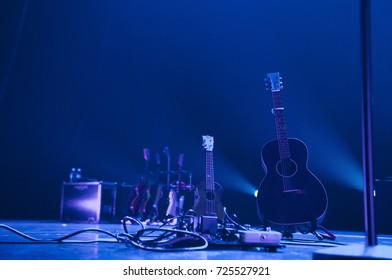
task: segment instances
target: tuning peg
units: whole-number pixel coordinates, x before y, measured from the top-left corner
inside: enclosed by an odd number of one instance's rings
[[[266,90],[270,90],[271,86],[271,80],[270,82],[269,80],[265,82],[265,84]]]

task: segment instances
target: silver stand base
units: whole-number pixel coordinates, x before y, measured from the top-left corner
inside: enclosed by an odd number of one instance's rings
[[[377,245],[373,246],[365,245],[346,245],[348,246],[343,246],[324,249],[319,250],[313,253],[313,259],[316,260],[369,260],[385,260],[392,259],[392,247],[385,245]]]

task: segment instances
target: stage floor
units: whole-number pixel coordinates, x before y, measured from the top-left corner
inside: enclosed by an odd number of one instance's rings
[[[114,235],[124,233],[123,225],[119,223],[102,223],[98,224],[76,223],[63,223],[56,221],[30,221],[0,220],[0,260],[7,260],[140,260],[273,260],[313,260],[315,252],[329,248],[336,248],[343,251],[351,245],[365,245],[365,234],[360,232],[353,232],[331,231],[337,238],[333,241],[325,239],[320,241],[312,234],[295,233],[292,240],[282,239],[281,246],[270,251],[264,247],[210,246],[201,250],[192,250],[169,252],[159,252],[141,249],[131,245],[127,246],[104,232],[109,232]],[[377,239],[379,245],[392,246],[392,235],[379,235]],[[81,232],[60,243],[51,241],[86,229],[99,229],[103,232],[93,231]],[[130,225],[129,233],[135,232],[141,228],[137,225]],[[40,242],[27,240],[22,234],[35,238]]]

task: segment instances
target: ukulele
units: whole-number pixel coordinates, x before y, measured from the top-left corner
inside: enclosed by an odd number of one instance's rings
[[[285,232],[294,232],[298,228],[314,231],[319,223],[321,223],[325,216],[328,203],[327,195],[323,185],[320,181],[308,168],[308,149],[304,142],[298,139],[287,137],[286,126],[280,92],[282,88],[282,84],[280,75],[277,71],[276,73],[268,73],[266,79],[267,90],[271,90],[273,105],[272,112],[275,119],[277,139],[268,142],[262,147],[261,154],[262,163],[265,175],[258,189],[257,198],[257,205],[259,217],[261,218],[265,227],[274,227]]]
[[[145,148],[143,150],[143,154],[145,162],[145,172],[140,181],[135,187],[135,196],[132,200],[130,206],[130,211],[132,216],[139,218],[143,217],[146,210],[146,206],[148,201],[150,197],[150,187],[148,184],[148,167],[150,159],[150,154],[149,149]]]
[[[206,177],[205,181],[199,184],[196,189],[196,193],[197,201],[193,209],[199,218],[196,230],[203,233],[215,233],[217,230],[217,224],[218,220],[223,220],[224,214],[223,206],[221,203],[222,189],[221,185],[215,182],[214,177],[213,150],[213,146],[214,140],[212,136],[202,136],[203,144],[202,144],[205,150],[206,168]]]

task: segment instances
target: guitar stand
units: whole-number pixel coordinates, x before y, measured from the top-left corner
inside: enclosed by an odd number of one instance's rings
[[[293,239],[293,234],[297,229],[300,233],[304,234],[308,234],[310,233],[316,236],[317,239],[321,241],[322,240],[326,239],[331,240],[335,240],[336,236],[324,227],[320,225],[316,225],[318,224],[316,222],[312,222],[312,225],[310,230],[302,230],[298,225],[290,229],[292,230],[286,231],[282,231],[282,238],[289,239]],[[317,230],[321,230],[325,233],[320,234]],[[264,231],[267,227],[267,225],[264,225]]]
[[[301,228],[298,228],[298,231],[304,234],[311,233],[316,236],[317,239],[321,241],[322,240],[326,239],[331,240],[335,240],[336,238],[337,237],[324,227],[320,225],[315,226],[317,227],[311,227],[313,228],[309,231],[304,232],[299,229]],[[324,231],[325,234],[320,234],[318,231],[317,233],[317,229]]]
[[[317,225],[317,221],[313,220],[311,224],[311,229],[306,231],[302,230],[299,226],[295,226],[290,229],[292,230],[286,231],[282,231],[282,238],[289,239],[293,239],[293,234],[296,230],[294,229],[297,229],[300,233],[305,234],[311,233],[316,236],[317,239],[320,240],[328,239],[329,240],[335,240],[336,236],[324,227],[320,225]],[[264,217],[263,222],[263,228],[265,231],[269,227],[268,222]],[[324,234],[320,234],[317,230],[321,230],[325,233]]]
[[[318,225],[317,228],[320,229],[326,233],[324,234],[320,234],[316,232],[314,233],[318,234],[315,236],[321,236],[319,237],[323,238],[319,240],[326,239],[331,240],[335,240],[336,238],[336,236],[324,227],[320,225]]]

